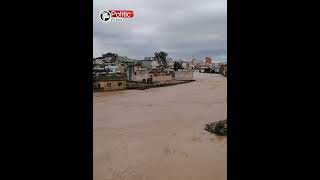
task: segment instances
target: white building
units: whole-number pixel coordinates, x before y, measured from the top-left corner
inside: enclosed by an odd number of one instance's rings
[[[182,62],[182,67],[183,69],[187,69],[187,62]]]
[[[112,74],[116,73],[117,67],[117,65],[113,65],[109,64],[110,65],[105,66],[105,70],[109,73],[107,74]]]
[[[101,65],[105,63],[101,60],[103,59],[97,59],[93,60],[93,62],[94,66],[96,64]]]

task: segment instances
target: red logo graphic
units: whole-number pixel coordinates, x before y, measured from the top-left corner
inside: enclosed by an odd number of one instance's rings
[[[134,16],[134,12],[131,10],[105,10],[100,13],[100,19],[105,22],[114,21],[123,21],[125,19],[132,18]]]
[[[110,14],[111,12],[111,17],[114,18],[132,18],[134,16],[134,12],[131,10],[109,10]]]

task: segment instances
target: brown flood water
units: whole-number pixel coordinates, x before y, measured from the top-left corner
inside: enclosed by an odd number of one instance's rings
[[[227,180],[227,138],[213,135],[204,130],[205,124],[211,122],[225,119],[227,115],[227,79],[217,74],[208,74],[194,72],[195,82],[172,86],[141,90],[129,90],[94,93],[93,108],[94,145],[93,150],[93,180]]]

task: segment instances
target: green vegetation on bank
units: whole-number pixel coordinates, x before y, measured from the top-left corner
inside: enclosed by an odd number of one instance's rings
[[[205,130],[206,130],[217,135],[223,136],[227,136],[227,120],[223,120],[221,121],[215,122],[208,124],[206,124]]]

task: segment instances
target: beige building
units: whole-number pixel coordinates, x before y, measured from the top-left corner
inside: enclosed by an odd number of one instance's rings
[[[145,68],[141,68],[141,66],[136,65],[132,65],[127,67],[127,80],[129,81],[140,82],[147,83],[151,83],[153,78],[152,74],[149,74],[149,70],[148,70]]]
[[[175,71],[174,78],[176,80],[193,80],[193,71],[189,70],[190,71]]]
[[[150,69],[140,67],[142,66],[136,65],[132,65],[127,67],[127,80],[129,81],[146,83],[150,83],[159,82],[168,81],[173,79],[171,74],[170,71],[164,72],[162,72],[156,69]]]
[[[126,89],[126,76],[122,75],[108,75],[104,76],[94,77],[93,82],[93,90],[96,91],[106,91],[119,90]]]
[[[173,80],[172,75],[162,74],[158,74],[160,75],[154,75],[153,78],[153,82],[161,82]]]
[[[153,82],[161,82],[173,80],[172,74],[170,74],[170,71],[163,72],[163,71],[156,70],[152,70],[148,73],[152,74],[153,80]]]

